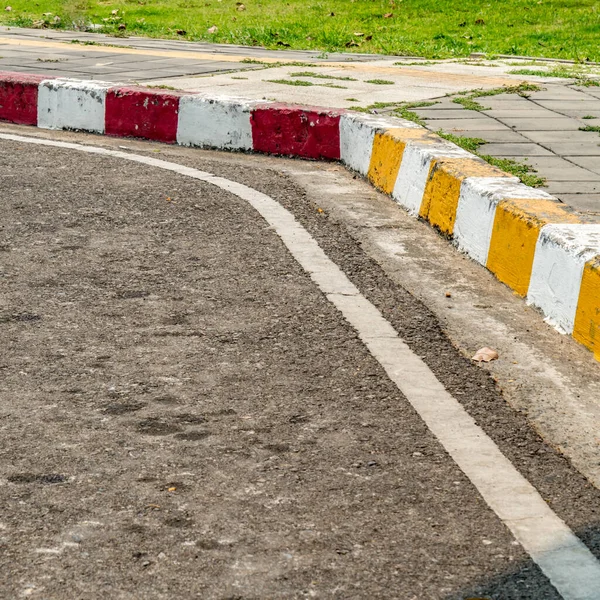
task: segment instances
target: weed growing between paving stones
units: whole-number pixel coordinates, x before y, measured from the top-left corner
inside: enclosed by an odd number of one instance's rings
[[[469,92],[460,92],[453,98],[452,102],[461,105],[466,109],[480,112],[487,110],[492,110],[488,107],[485,107],[474,99],[476,98],[487,97],[503,94],[509,94],[513,93],[525,98],[529,97],[528,92],[539,91],[541,88],[535,84],[523,83],[515,86],[508,86],[486,90],[477,90]]]
[[[467,57],[472,53],[541,56],[579,60],[600,60],[600,49],[597,38],[600,15],[596,10],[597,0],[568,0],[550,4],[536,0],[506,0],[500,3],[481,0],[466,3],[455,0],[339,0],[309,3],[304,0],[264,0],[246,3],[242,12],[236,0],[187,0],[183,2],[168,0],[36,0],[11,0],[12,11],[0,14],[2,23],[13,26],[84,30],[121,36],[133,35],[279,48],[318,50],[326,52],[348,51],[431,58]]]
[[[351,77],[339,76],[334,76],[307,71],[298,72],[290,73],[290,77],[307,77],[325,79],[347,81],[357,81],[357,79]]]
[[[480,146],[487,143],[486,139],[479,138],[475,138],[463,136],[457,136],[453,134],[446,133],[441,130],[437,130],[436,134],[445,139],[453,143],[471,153],[477,154],[478,150]]]
[[[600,126],[592,126],[588,125],[579,128],[580,131],[589,132],[596,132],[600,133]]]
[[[490,108],[484,106],[474,100],[471,97],[459,96],[452,100],[452,102],[458,104],[462,105],[464,109],[478,111],[490,110]]]
[[[421,108],[432,106],[438,103],[437,101],[420,101],[418,102],[405,102],[401,103],[393,102],[377,102],[366,107],[350,107],[350,110],[366,113],[376,113],[380,110],[387,109],[393,109],[391,112],[395,115],[418,124],[424,127],[426,126],[426,122],[410,109]],[[346,100],[351,101],[351,99]]]
[[[487,143],[485,139],[459,136],[438,130],[436,134],[445,139],[453,143],[469,152],[478,156],[490,164],[519,178],[522,183],[531,187],[539,187],[545,184],[545,179],[535,174],[536,170],[532,166],[509,159],[493,157],[489,155],[482,154],[478,151],[480,146]]]
[[[376,85],[393,85],[396,83],[394,82],[389,80],[379,79],[374,79],[370,80],[367,80],[364,82]]]
[[[571,79],[575,79],[578,85],[589,86],[596,86],[600,85],[599,81],[589,76],[595,73],[585,72],[580,69],[558,67],[547,70],[529,69],[518,69],[509,71],[510,74],[528,75],[532,76],[547,77],[553,77]]]

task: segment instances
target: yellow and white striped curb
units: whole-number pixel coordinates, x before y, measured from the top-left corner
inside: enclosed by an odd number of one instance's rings
[[[568,333],[591,350],[600,361],[600,222],[591,222],[545,192],[526,186],[500,170],[422,127],[403,119],[347,113],[340,118],[340,150],[342,163],[366,177],[377,188],[386,193],[411,213],[428,222],[451,240],[462,251],[487,268],[501,281],[543,312],[548,322],[564,333]]]

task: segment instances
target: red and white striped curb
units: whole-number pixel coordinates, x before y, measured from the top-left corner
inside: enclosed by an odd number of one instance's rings
[[[600,357],[600,224],[579,216],[546,193],[528,187],[472,155],[411,122],[399,118],[372,116],[349,111],[280,104],[158,89],[4,72],[0,72],[0,120],[46,128],[77,130],[121,137],[134,137],[189,146],[256,152],[318,160],[336,160],[362,175],[412,213],[420,216],[450,238],[455,245],[542,311],[549,323],[578,340]]]

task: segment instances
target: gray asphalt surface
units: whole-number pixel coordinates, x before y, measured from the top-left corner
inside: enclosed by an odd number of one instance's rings
[[[0,143],[2,222],[0,226],[0,349],[0,573],[0,597],[53,599],[140,598],[432,598],[555,599],[558,595],[432,436],[354,333],[291,257],[262,219],[240,199],[201,182],[113,159],[4,141]],[[244,157],[208,160],[181,149],[178,161],[255,186],[290,207],[328,253],[379,308],[570,526],[597,552],[598,493],[530,430],[522,416],[511,412],[488,375],[459,356],[426,308],[387,278],[343,230],[304,198],[302,190],[274,170],[245,165]]]

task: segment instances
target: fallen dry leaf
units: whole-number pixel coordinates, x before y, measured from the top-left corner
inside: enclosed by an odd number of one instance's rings
[[[10,6],[6,6],[5,9],[5,11],[10,11],[8,12],[12,11],[12,7]]]
[[[387,13],[383,15],[383,18],[391,18],[393,17],[393,13]]]
[[[471,359],[478,362],[489,362],[495,360],[499,358],[497,351],[491,348],[487,347],[483,347],[475,353],[475,354]]]
[[[207,29],[207,33],[212,34],[216,33],[218,30],[219,29],[215,26],[213,26]]]

